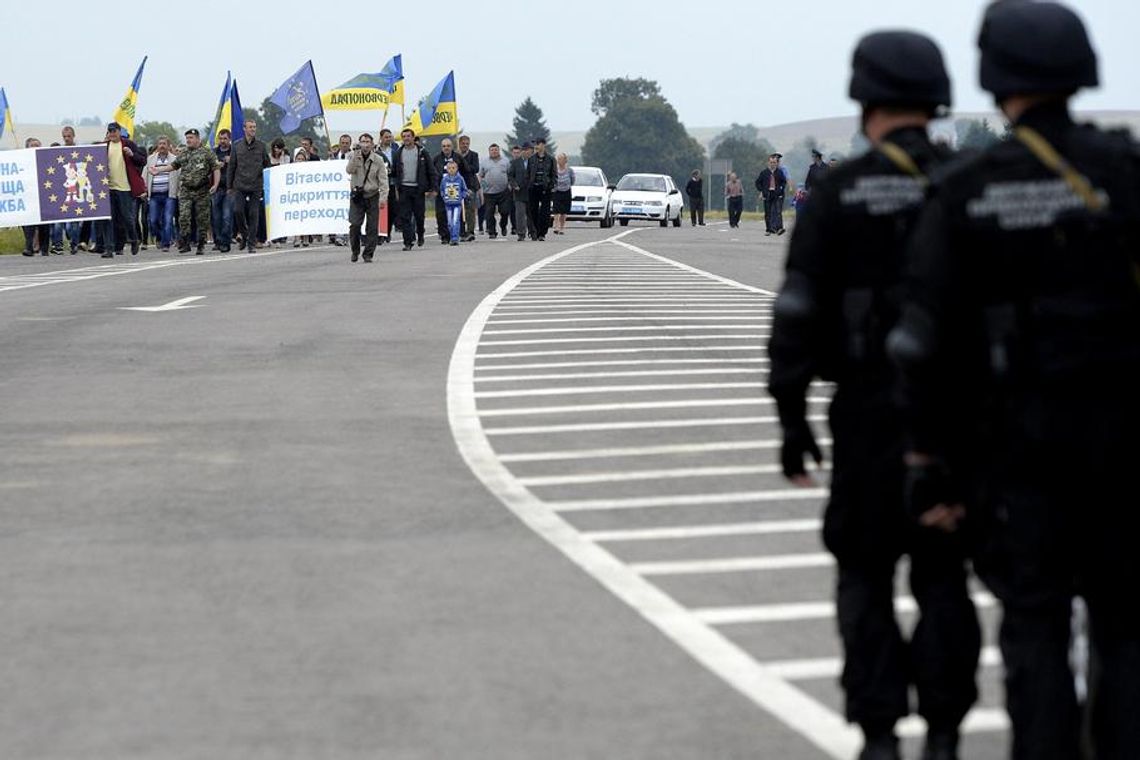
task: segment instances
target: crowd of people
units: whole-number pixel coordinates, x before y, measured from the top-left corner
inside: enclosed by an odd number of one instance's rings
[[[426,204],[432,199],[439,243],[455,245],[475,240],[477,230],[492,239],[509,234],[519,240],[545,241],[547,234],[563,234],[570,208],[572,175],[566,154],[550,155],[544,139],[512,145],[508,156],[499,144],[490,144],[485,160],[471,148],[468,136],[442,140],[440,152],[432,157],[412,130],[403,130],[397,143],[391,130],[382,129],[375,143],[370,134],[342,135],[324,157],[308,137],[291,154],[280,136],[267,146],[256,138],[256,123],[248,120],[236,141],[229,130],[219,130],[215,147],[204,146],[198,129],[187,130],[180,145],[170,136],[161,137],[147,150],[139,148],[117,122],[108,124],[104,143],[109,146],[111,218],[105,221],[26,226],[24,255],[57,253],[91,251],[108,258],[130,251],[133,256],[152,245],[164,252],[177,245],[178,251],[204,253],[207,245],[220,252],[286,245],[286,239],[267,240],[261,170],[293,162],[364,157],[361,162],[348,164],[352,186],[349,235],[328,235],[329,244],[352,246],[354,259],[370,260],[376,246],[392,240],[393,229],[401,233],[405,251],[424,245]],[[75,130],[69,126],[62,129],[62,145],[75,145]],[[379,209],[387,209],[387,236],[379,236]],[[316,236],[300,236],[292,244],[304,247],[316,242]],[[29,137],[24,147],[40,147],[40,140]]]
[[[859,42],[853,58],[849,95],[860,104],[869,151],[837,168],[823,169],[818,155],[808,178],[811,195],[791,236],[784,282],[775,301],[768,380],[783,432],[782,472],[795,486],[814,486],[804,460],[823,461],[808,416],[812,383],[821,378],[836,384],[828,415],[834,457],[822,539],[835,558],[837,622],[845,654],[842,676],[847,718],[863,730],[860,760],[900,760],[896,723],[912,711],[912,696],[928,727],[922,760],[957,760],[960,726],[976,701],[981,632],[969,579],[973,570],[1001,602],[1000,642],[1014,760],[1132,760],[1140,757],[1140,610],[1132,594],[1140,582],[1140,558],[1134,546],[1140,523],[1125,477],[1139,456],[1136,434],[1140,420],[1140,148],[1131,135],[1073,121],[1071,96],[1098,83],[1098,60],[1080,17],[1059,3],[1002,1],[988,6],[979,36],[980,80],[1012,127],[1008,139],[974,156],[957,155],[929,138],[929,122],[951,105],[951,84],[938,44],[922,34],[898,31],[870,33]],[[919,618],[908,636],[898,624],[894,576],[904,554]],[[1079,595],[1086,605],[1092,664],[1074,670],[1071,653]],[[757,183],[767,206],[785,183],[774,155]],[[769,234],[782,234],[782,222],[769,215]]]

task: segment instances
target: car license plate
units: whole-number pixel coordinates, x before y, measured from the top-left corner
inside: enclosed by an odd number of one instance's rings
[[[571,214],[582,214],[586,211],[584,206],[576,205],[571,205]]]

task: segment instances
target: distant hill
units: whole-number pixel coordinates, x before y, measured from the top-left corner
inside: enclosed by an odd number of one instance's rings
[[[824,153],[835,152],[847,154],[850,150],[851,140],[858,128],[858,118],[852,115],[780,124],[760,127],[758,132],[778,150],[786,151],[797,141],[807,136],[815,137]],[[1079,118],[1110,127],[1127,127],[1140,138],[1140,110],[1122,111],[1096,111],[1078,112]],[[7,148],[22,147],[22,140],[30,136],[38,137],[45,146],[60,139],[60,125],[28,124],[16,124],[15,131],[21,141],[18,146],[10,135],[5,135],[0,147]],[[558,151],[573,156],[580,156],[586,131],[552,131],[551,137],[557,144]],[[494,132],[480,131],[468,132],[472,139],[473,148],[485,156],[487,145],[493,142],[502,145],[507,129]],[[688,132],[707,149],[713,139],[726,130],[727,126],[712,127],[690,127]],[[995,112],[976,112],[972,113],[955,113],[944,128],[951,129],[953,120],[964,118],[977,119],[986,118],[997,129],[1002,123],[1002,118]],[[103,139],[106,133],[103,126],[76,128],[78,142],[92,142]]]

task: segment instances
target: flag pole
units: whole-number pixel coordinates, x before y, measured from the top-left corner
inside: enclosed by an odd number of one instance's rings
[[[308,63],[316,91],[317,89],[318,102],[320,106],[322,123],[326,134],[326,139],[331,152],[332,146],[331,137],[324,108],[323,107],[323,101],[320,100],[320,89],[317,83],[314,70],[311,59],[306,63]]]

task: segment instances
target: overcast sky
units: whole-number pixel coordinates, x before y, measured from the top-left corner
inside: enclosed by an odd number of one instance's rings
[[[7,3],[0,86],[5,86],[17,123],[55,123],[66,118],[96,115],[108,120],[145,54],[150,56],[141,87],[138,118],[200,126],[211,119],[228,68],[235,72],[244,103],[258,104],[306,60],[312,57],[320,88],[327,90],[362,72],[377,72],[391,55],[402,52],[409,100],[416,100],[454,68],[462,127],[473,132],[509,128],[516,105],[529,94],[542,108],[552,131],[588,129],[596,119],[589,110],[591,92],[602,78],[634,75],[656,80],[687,126],[702,127],[751,122],[761,126],[855,113],[846,97],[849,57],[859,35],[875,28],[909,28],[929,33],[940,42],[951,69],[958,111],[987,110],[992,102],[977,88],[975,38],[984,0],[828,0],[697,2],[674,0],[635,2],[532,3],[518,0],[454,3],[209,2],[166,5],[103,4],[82,0],[56,0],[50,4]],[[1089,26],[1101,61],[1102,88],[1080,98],[1079,107],[1091,109],[1140,109],[1140,3],[1135,0],[1076,0],[1073,4]],[[332,129],[375,128],[379,115],[338,112],[329,115]],[[401,10],[413,9],[404,24]]]

